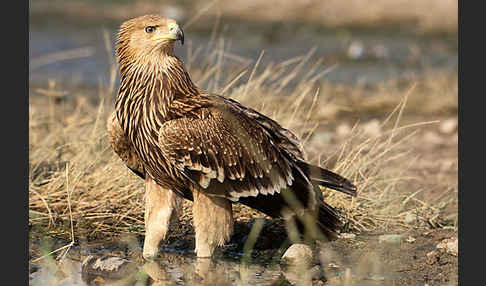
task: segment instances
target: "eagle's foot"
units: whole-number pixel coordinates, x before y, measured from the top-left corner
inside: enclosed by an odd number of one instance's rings
[[[143,251],[143,257],[148,260],[154,259],[158,253],[158,246],[161,240],[165,238],[171,222],[176,216],[175,214],[180,206],[180,199],[173,191],[164,189],[158,185],[151,179],[147,179],[146,183],[145,212],[145,237]]]
[[[233,227],[232,206],[230,201],[224,198],[216,197],[209,197],[202,193],[195,191],[194,193],[193,216],[195,231],[195,250],[197,257],[203,258],[212,256],[216,247],[224,245],[228,241],[229,241],[233,232]]]

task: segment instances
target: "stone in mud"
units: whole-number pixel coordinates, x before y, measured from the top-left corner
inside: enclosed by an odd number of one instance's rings
[[[445,239],[440,242],[440,243],[436,245],[436,248],[454,256],[457,256],[458,254],[458,238],[448,238],[450,239]]]
[[[286,251],[283,255],[281,259],[281,264],[286,265],[302,265],[309,268],[312,262],[313,256],[312,251],[308,245],[302,244],[292,244]]]
[[[312,285],[313,276],[317,276],[311,268],[313,258],[313,254],[311,248],[304,244],[292,244],[283,255],[281,259],[281,268],[283,276],[287,279],[287,281],[294,285]],[[320,268],[318,268],[318,273],[320,272]]]
[[[348,58],[355,60],[359,59],[363,57],[365,53],[365,49],[364,44],[360,41],[354,41],[348,46],[347,53]]]

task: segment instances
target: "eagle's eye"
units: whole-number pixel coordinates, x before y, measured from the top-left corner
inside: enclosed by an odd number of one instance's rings
[[[145,29],[146,33],[151,33],[155,31],[156,29],[156,27],[154,26],[147,26]]]

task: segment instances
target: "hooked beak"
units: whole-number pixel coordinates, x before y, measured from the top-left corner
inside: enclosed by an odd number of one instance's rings
[[[164,39],[174,40],[175,41],[180,40],[182,45],[184,44],[184,34],[181,28],[175,23],[171,23],[168,25],[169,31],[169,33],[160,35],[156,35],[150,39],[154,41],[158,41]]]
[[[177,40],[180,40],[182,46],[183,44],[184,46],[184,35],[183,30],[179,27],[178,26],[177,33]]]

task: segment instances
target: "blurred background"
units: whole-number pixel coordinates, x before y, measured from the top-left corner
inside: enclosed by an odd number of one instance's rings
[[[323,57],[323,65],[336,67],[325,76],[324,80],[355,85],[373,84],[391,78],[407,78],[422,77],[427,70],[438,69],[457,71],[457,1],[450,0],[372,1],[359,0],[339,1],[298,0],[264,1],[245,0],[227,1],[177,1],[79,0],[74,1],[38,0],[30,2],[29,78],[31,86],[44,85],[50,77],[64,84],[85,87],[97,87],[100,83],[109,81],[109,68],[117,28],[124,20],[144,14],[162,14],[178,20],[186,33],[187,45],[176,52],[183,58],[187,58],[188,49],[194,50],[198,47],[215,47],[215,38],[223,37],[225,51],[236,56],[227,58],[224,65],[254,63],[263,49],[265,53],[262,63],[279,62],[307,54],[313,48],[313,58]]]

